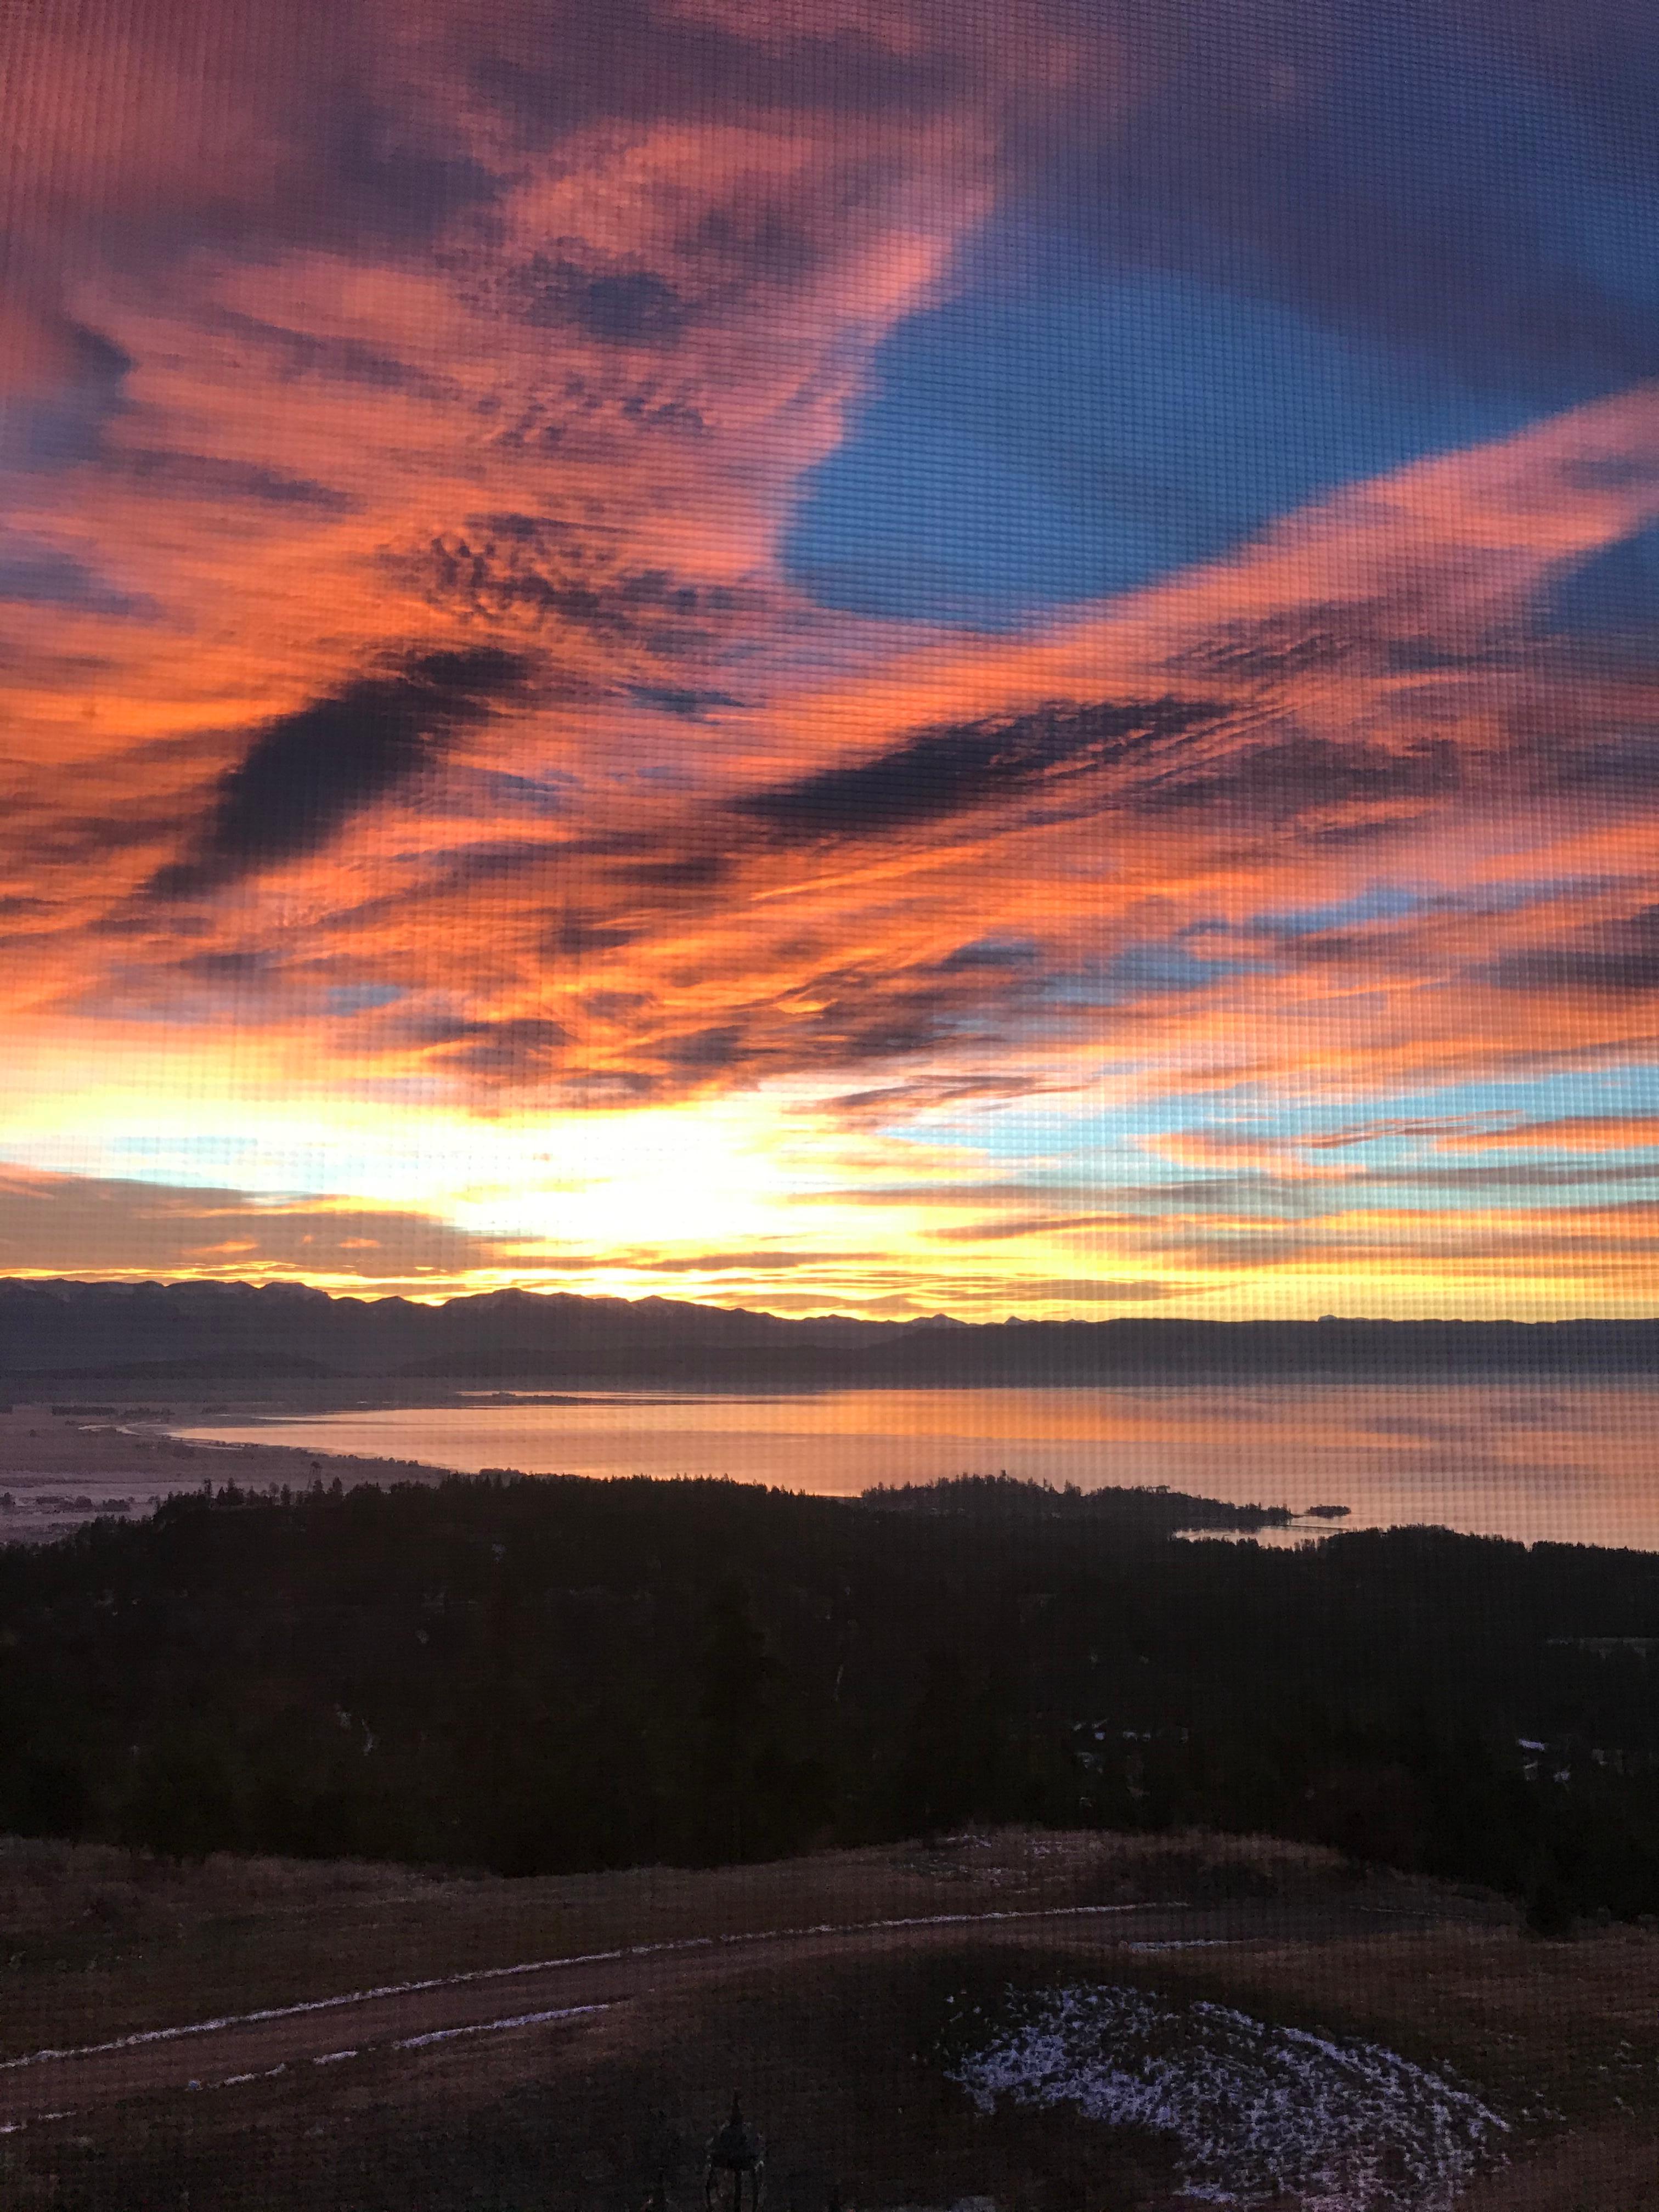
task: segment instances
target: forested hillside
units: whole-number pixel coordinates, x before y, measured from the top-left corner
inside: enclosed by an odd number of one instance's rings
[[[51,1547],[0,1551],[0,1824],[28,1832],[106,1837],[184,1855],[223,1847],[483,1864],[512,1872],[753,1857],[935,1829],[972,1818],[1152,1828],[1188,1821],[1298,1837],[1522,1893],[1546,1923],[1571,1906],[1659,1911],[1659,1558],[1408,1531],[1346,1534],[1299,1551],[1173,1538],[1176,1526],[1247,1527],[1263,1516],[1152,1492],[1057,1493],[988,1480],[836,1501],[730,1484],[500,1478],[417,1488],[179,1498],[140,1525],[96,1524]]]

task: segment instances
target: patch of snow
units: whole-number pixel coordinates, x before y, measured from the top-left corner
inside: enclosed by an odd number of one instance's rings
[[[609,2004],[599,2003],[536,2012],[432,2031],[394,2042],[392,2047],[399,2051],[420,2049],[476,2034],[521,2029],[608,2011]]]
[[[1132,1988],[1097,1984],[1066,1987],[1025,2002],[989,2041],[948,2070],[985,2113],[1005,2094],[1024,2105],[1073,2105],[1091,2119],[1172,2135],[1181,2146],[1185,2191],[1197,2201],[1248,2207],[1292,2200],[1308,2212],[1446,2212],[1508,2124],[1469,2091],[1382,2046],[1276,2026],[1212,2002],[1177,2003]]]
[[[1241,1939],[1218,1938],[1194,1938],[1191,1939],[1170,1939],[1127,1942],[1121,1947],[1127,1953],[1145,1954],[1231,1947]]]

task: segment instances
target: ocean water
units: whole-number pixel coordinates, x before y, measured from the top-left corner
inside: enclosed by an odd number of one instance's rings
[[[1291,1506],[1346,1505],[1348,1528],[1429,1522],[1476,1534],[1659,1549],[1659,1382],[1487,1382],[954,1389],[845,1389],[771,1395],[635,1389],[477,1394],[452,1406],[390,1407],[261,1421],[204,1420],[174,1431],[198,1440],[285,1443],[318,1452],[409,1458],[471,1472],[492,1468],[586,1475],[718,1476],[830,1495],[973,1471],[1087,1486],[1158,1485],[1231,1502]]]

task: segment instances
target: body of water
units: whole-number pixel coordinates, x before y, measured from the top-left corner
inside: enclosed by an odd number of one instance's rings
[[[953,1389],[848,1389],[772,1395],[618,1390],[477,1395],[453,1406],[377,1408],[258,1422],[204,1421],[174,1431],[196,1439],[289,1443],[313,1451],[412,1459],[468,1471],[495,1468],[605,1477],[714,1475],[830,1495],[973,1471],[1091,1487],[1158,1485],[1239,1504],[1348,1506],[1350,1528],[1428,1522],[1469,1532],[1659,1550],[1659,1382],[1492,1382]]]

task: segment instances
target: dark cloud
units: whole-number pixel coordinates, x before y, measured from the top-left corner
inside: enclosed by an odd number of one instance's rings
[[[544,948],[556,955],[580,954],[628,942],[638,933],[635,923],[577,902],[580,896],[619,899],[628,909],[678,905],[718,889],[729,871],[727,857],[714,849],[681,848],[672,839],[640,831],[563,837],[497,837],[433,854],[428,861],[430,890],[435,898],[501,891],[559,905],[562,910],[544,935]],[[384,918],[391,908],[384,899],[375,899],[350,908],[347,918],[359,925]]]
[[[1007,972],[1023,972],[1035,966],[1041,959],[1041,948],[1030,939],[987,937],[961,945],[936,964],[934,972],[942,975]]]
[[[132,357],[107,335],[82,323],[69,320],[64,325],[64,336],[72,350],[77,380],[112,391],[121,386],[135,365]]]
[[[56,373],[42,387],[5,394],[6,405],[0,409],[0,463],[26,469],[47,469],[81,462],[104,455],[107,427],[128,407],[126,380],[135,365],[131,357],[106,336],[58,312],[48,301],[36,301],[33,307],[55,361]]]
[[[1531,946],[1509,954],[1483,972],[1490,981],[1516,989],[1559,989],[1620,995],[1642,995],[1659,992],[1659,902],[1619,919],[1578,933],[1566,943]]]
[[[514,305],[526,321],[542,326],[569,325],[601,342],[618,345],[665,346],[678,340],[692,309],[668,280],[652,270],[637,267],[594,267],[560,255],[543,253],[514,271],[511,289]]]
[[[1352,606],[1339,601],[1255,619],[1225,623],[1207,637],[1171,656],[1167,665],[1174,673],[1237,682],[1274,684],[1349,666],[1368,656],[1372,642],[1366,626],[1358,622]]]
[[[713,890],[723,881],[730,867],[727,860],[717,852],[707,851],[661,860],[629,864],[621,872],[624,880],[647,890],[671,892]]]
[[[861,966],[802,974],[795,990],[780,1004],[758,1000],[729,1006],[724,1019],[690,1024],[678,1011],[673,977],[647,1001],[627,994],[593,1009],[598,1016],[614,1003],[640,1081],[659,1092],[710,1083],[757,1079],[773,1069],[836,1069],[992,1042],[1004,1001],[1024,981],[1022,970],[994,970],[945,979],[931,968],[885,972]],[[1023,1097],[1035,1086],[1017,1079],[930,1078],[850,1094],[834,1103],[841,1118],[878,1125],[929,1109]],[[647,927],[643,919],[629,929],[585,921],[573,943],[562,921],[544,946],[554,959],[605,950]]]
[[[1388,676],[1507,665],[1514,653],[1513,642],[1472,630],[1467,637],[1448,636],[1446,608],[1420,604],[1402,592],[1379,600],[1333,601],[1261,617],[1224,623],[1210,636],[1179,650],[1165,664],[1173,676],[1272,688],[1313,677],[1354,669]]]
[[[971,1041],[972,995],[902,973],[896,975],[859,966],[812,975],[803,986],[815,1005],[812,1013],[787,1018],[787,1052],[791,1063],[837,1066],[928,1051],[947,1040],[957,1048]]]
[[[522,883],[550,875],[558,866],[568,847],[544,838],[507,838],[484,840],[441,856],[434,875],[434,889],[440,892],[468,892]]]
[[[559,36],[514,31],[512,11],[497,11],[500,35],[460,46],[456,59],[474,89],[514,124],[525,144],[545,143],[550,136],[592,118],[684,118],[702,123],[712,111],[792,118],[817,111],[843,123],[851,113],[926,112],[951,88],[963,89],[963,65],[953,40],[916,40],[919,11],[899,9],[892,39],[846,26],[819,26],[810,12],[758,11],[750,32],[642,0],[608,0],[605,8],[585,9],[579,26]]]
[[[702,204],[707,188],[687,197],[689,213],[676,234],[641,252],[609,252],[579,236],[556,237],[526,257],[499,266],[482,257],[463,263],[458,272],[465,295],[477,304],[534,327],[569,331],[619,353],[671,355],[691,329],[720,323],[761,290],[775,295],[808,283],[845,234],[847,224],[870,211],[888,181],[883,163],[848,144],[831,171],[817,162],[807,174],[768,174],[760,167],[744,173],[712,204]],[[600,396],[577,376],[564,386],[570,399],[596,399]],[[604,386],[613,373],[601,367],[594,372]]]
[[[201,310],[204,329],[257,348],[263,358],[260,367],[272,366],[280,382],[313,377],[436,401],[455,400],[459,387],[362,340],[336,335],[321,337],[265,320],[244,311],[210,306]]]
[[[557,1022],[536,1015],[456,1023],[434,1037],[440,1048],[437,1056],[444,1062],[485,1082],[514,1084],[544,1077],[556,1070],[569,1043],[568,1032]]]
[[[471,518],[462,531],[436,538],[398,565],[435,608],[498,624],[505,621],[565,623],[605,641],[637,644],[665,658],[705,650],[718,642],[747,611],[760,604],[759,595],[724,585],[702,584],[660,567],[641,568],[615,547],[556,518],[500,513]]]
[[[74,612],[122,618],[153,618],[158,611],[153,601],[143,595],[126,592],[107,581],[78,557],[51,546],[15,539],[0,545],[0,602],[61,608]]]
[[[1356,980],[1368,966],[1386,965],[1397,975],[1403,962],[1400,940],[1401,927],[1398,922],[1367,930],[1359,928],[1301,931],[1284,933],[1278,944],[1278,957],[1282,963],[1311,969],[1338,967],[1350,971]]]
[[[681,686],[636,684],[628,686],[628,696],[637,703],[684,720],[699,720],[712,708],[735,706],[741,703],[730,694],[714,690],[702,690]]]
[[[727,281],[794,281],[811,274],[820,264],[831,228],[824,223],[822,206],[796,185],[793,198],[775,180],[760,194],[749,191],[706,209],[678,245],[693,265],[710,269]]]
[[[337,80],[310,111],[312,173],[297,196],[309,202],[308,239],[337,237],[353,249],[375,235],[394,246],[426,245],[461,214],[486,206],[497,196],[497,180],[487,168],[434,134],[424,145],[411,127],[410,113],[378,98],[366,84]]]
[[[532,386],[520,393],[510,412],[488,432],[489,444],[497,450],[539,457],[558,452],[562,458],[582,457],[614,462],[618,435],[636,438],[641,431],[679,439],[700,439],[708,428],[704,414],[678,389],[667,389],[654,374],[629,381],[614,374],[599,382],[566,368],[551,388]]]
[[[434,1066],[459,1071],[487,1085],[507,1086],[544,1079],[557,1071],[570,1042],[569,1033],[559,1022],[536,1013],[496,1017],[417,1012],[395,1018],[391,1035],[401,1044],[427,1054]]]
[[[1345,744],[1288,726],[1279,726],[1266,740],[1242,745],[1224,757],[1194,763],[1176,759],[1167,770],[1159,766],[1137,781],[1129,801],[1139,812],[1154,813],[1214,808],[1275,823],[1357,803],[1425,802],[1451,797],[1463,783],[1463,765],[1452,739],[1431,738],[1397,748],[1359,742]]]
[[[454,733],[484,719],[495,703],[519,693],[528,675],[523,659],[496,648],[422,653],[393,673],[362,678],[332,695],[269,724],[256,735],[243,758],[221,778],[211,813],[188,856],[158,871],[149,888],[153,896],[171,899],[205,891],[319,848],[352,816],[419,774]]]
[[[546,948],[558,957],[578,960],[591,954],[614,950],[632,942],[637,933],[625,924],[604,921],[589,914],[574,910],[565,914],[546,936]]]
[[[351,495],[311,479],[295,477],[253,464],[215,457],[154,450],[128,450],[111,458],[121,471],[150,491],[187,497],[238,501],[336,515],[356,512],[358,503]]]
[[[746,1057],[743,1029],[734,1024],[708,1027],[674,1040],[666,1055],[672,1065],[678,1068],[705,1072],[725,1072],[740,1066]]]
[[[165,844],[177,823],[166,800],[147,796],[117,811],[100,813],[61,812],[39,802],[14,799],[6,811],[7,846],[13,853],[27,854],[31,865],[94,868],[116,855]],[[100,929],[112,924],[113,916],[91,926]],[[141,920],[135,926],[146,931],[151,925]]]
[[[602,989],[585,993],[580,1001],[584,1013],[598,1023],[620,1025],[631,1023],[653,1004],[651,994],[635,991]]]
[[[1584,797],[1601,796],[1612,802],[1650,803],[1659,797],[1659,731],[1638,726],[1559,750],[1547,764],[1550,782],[1562,792],[1577,792]]]
[[[1223,702],[1172,698],[1084,707],[1054,706],[1009,716],[921,731],[875,757],[750,793],[730,803],[732,812],[760,823],[787,845],[895,834],[999,802],[1006,804],[1092,773],[1106,777],[1093,802],[1150,815],[1211,810],[1251,823],[1281,824],[1340,809],[1420,805],[1446,798],[1462,787],[1464,769],[1454,742],[1433,737],[1400,745],[1337,742],[1282,720],[1224,747],[1197,743],[1232,720],[1235,710]],[[1331,834],[1378,834],[1387,820],[1338,823]]]
[[[1055,705],[1012,715],[921,731],[881,754],[750,793],[731,803],[732,812],[761,823],[785,844],[891,834],[1032,792],[1048,781],[1097,770],[1129,760],[1152,744],[1215,725],[1227,711],[1212,702],[1167,698],[1083,706]]]
[[[268,957],[261,952],[240,950],[211,951],[191,956],[174,963],[179,971],[191,977],[212,981],[234,981],[265,974],[272,965]]]

